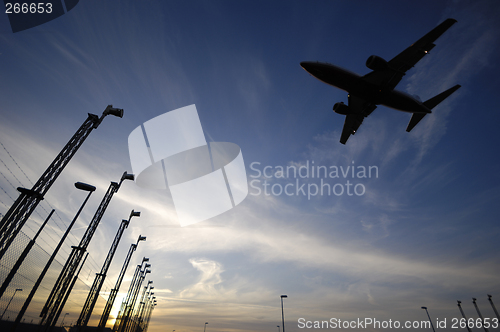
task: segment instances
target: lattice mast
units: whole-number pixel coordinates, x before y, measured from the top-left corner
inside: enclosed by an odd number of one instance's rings
[[[40,315],[41,318],[40,325],[45,327],[41,331],[49,332],[56,323],[58,319],[62,303],[66,293],[71,291],[70,284],[78,266],[81,261],[105,211],[113,196],[119,189],[124,180],[134,180],[134,175],[124,172],[119,183],[113,182],[112,181],[97,210],[78,246],[72,246],[72,250],[44,306]]]
[[[140,300],[138,305],[137,306],[136,310],[131,311],[131,316],[134,316],[131,319],[126,331],[132,331],[136,328],[139,323],[139,316],[141,313],[145,299],[147,288],[154,282],[150,280],[144,288],[142,295],[140,296]],[[151,287],[152,290],[155,287]]]
[[[21,188],[16,189],[21,193],[17,199],[0,222],[0,259],[1,259],[31,214],[60,174],[83,143],[92,131],[97,128],[105,117],[110,114],[121,118],[123,115],[123,109],[113,108],[112,105],[108,105],[100,118],[96,115],[88,113],[88,117],[82,125],[65,146],[31,189]]]
[[[45,266],[31,290],[15,320],[14,324],[12,325],[11,332],[15,331],[35,294],[56,256],[69,233],[79,216],[93,192],[97,189],[93,186],[92,186],[78,182],[79,183],[75,183],[75,187],[88,191],[86,198],[81,206],[70,224],[66,230]]]
[[[124,231],[128,226],[132,217],[139,217],[141,212],[136,212],[132,209],[128,220],[122,220],[116,235],[106,258],[100,272],[95,274],[96,276],[85,303],[76,324],[78,326],[85,327],[88,323],[97,300],[101,289],[107,274],[108,270],[117,248]]]
[[[127,255],[116,283],[114,288],[111,290],[110,295],[108,299],[104,309],[98,326],[99,330],[103,330],[105,327],[114,303],[117,294],[119,290],[125,274],[132,255],[136,249],[138,245],[139,241],[145,241],[147,237],[139,236],[136,244],[132,244]]]
[[[149,258],[143,257],[142,263],[136,267],[133,277],[126,296],[124,300],[122,302],[120,310],[115,320],[115,323],[112,330],[117,331],[121,324],[121,320],[128,303],[130,302],[135,284],[136,284],[141,272],[142,266],[144,263],[149,261]],[[148,267],[149,264],[144,265]]]
[[[127,327],[129,324],[138,295],[140,288],[145,277],[148,273],[152,273],[150,272],[152,271],[147,268],[151,266],[150,264],[146,264],[145,268],[141,272],[136,284],[134,286],[133,295],[129,304],[125,307],[125,311],[118,331],[123,332],[127,331]]]

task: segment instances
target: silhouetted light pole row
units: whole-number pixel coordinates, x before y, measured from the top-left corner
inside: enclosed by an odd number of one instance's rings
[[[44,306],[40,315],[42,318],[39,325],[43,326],[42,331],[47,332],[51,330],[55,325],[58,319],[64,303],[63,299],[65,298],[67,293],[71,292],[72,288],[70,285],[73,278],[83,256],[99,224],[101,219],[113,196],[119,189],[124,180],[134,180],[134,175],[124,172],[119,183],[113,182],[112,181],[97,210],[78,246],[72,246],[72,250]]]
[[[133,314],[139,291],[143,281],[148,273],[152,272],[147,268],[151,266],[150,264],[146,264],[144,270],[140,274],[137,282],[134,288],[133,295],[130,304],[126,308],[121,324],[121,329],[120,327],[119,332],[128,332],[130,327]]]
[[[55,211],[53,208],[43,223],[36,234],[30,241],[21,254],[6,278],[0,288],[0,298],[2,297],[5,291],[13,278],[17,272],[22,263],[34,245],[37,238]]]
[[[150,280],[149,280],[147,284],[144,288],[143,292],[140,298],[141,298],[136,310],[134,310],[134,314],[133,315],[134,317],[131,322],[129,330],[132,331],[137,328],[137,327],[140,323],[140,321],[143,310],[145,303],[146,297],[146,293],[149,287],[150,292],[155,287],[153,286],[149,286],[154,282]]]
[[[111,291],[102,314],[98,327],[99,327],[99,330],[103,330],[105,327],[118,292],[120,288],[123,278],[128,266],[133,253],[136,249],[140,241],[145,241],[147,237],[139,236],[136,244],[132,244],[127,255],[116,283],[114,288]]]
[[[149,258],[144,257],[142,263],[136,267],[136,269],[126,297],[122,303],[121,309],[119,315],[118,315],[114,325],[113,330],[114,331],[124,332],[129,319],[129,317],[134,306],[137,296],[138,289],[141,285],[144,278],[146,274],[152,272],[148,268],[152,265],[145,263],[143,271],[142,269],[144,263],[149,261]]]
[[[481,325],[485,332],[489,332],[488,327],[485,326],[484,318],[483,317],[480,311],[476,302],[477,300],[476,298],[472,298],[472,302],[476,310],[480,320],[481,320]],[[462,316],[465,321],[467,322],[467,319],[461,305],[462,301],[458,300],[457,301],[457,305]],[[500,318],[491,298],[492,298],[492,296],[488,294],[488,299],[498,319],[500,319]],[[433,324],[428,311],[426,307],[420,307],[426,311],[428,317],[432,328],[434,332],[435,330]],[[469,332],[471,332],[471,330],[468,323],[467,324],[466,322],[465,326]]]
[[[147,332],[147,328],[148,329],[151,316],[152,312],[154,308],[157,304],[154,296],[152,299],[152,301],[149,307],[149,311],[148,313],[146,322],[144,327],[143,332]],[[204,325],[208,324],[208,322]]]
[[[140,303],[140,312],[139,312],[137,320],[137,324],[143,329],[144,323],[144,319],[146,312],[146,307],[148,303],[149,297],[155,293],[150,292],[155,288],[151,285],[148,292],[144,294],[142,301]],[[149,287],[149,284],[153,282],[151,281],[147,283]],[[147,285],[146,288],[147,290]]]
[[[113,115],[121,118],[123,115],[123,109],[114,108],[110,104],[105,110],[100,118],[96,115],[88,113],[88,117],[50,165],[31,189],[21,188],[16,189],[21,193],[17,199],[0,222],[0,259],[1,259],[31,214],[61,173],[74,155],[92,131],[97,128],[104,118],[108,115]]]
[[[75,188],[88,192],[87,196],[70,224],[59,242],[38,278],[33,287],[30,293],[24,302],[23,306],[18,314],[14,323],[11,329],[12,332],[15,331],[22,318],[28,307],[34,295],[38,289],[50,266],[54,260],[69,233],[79,216],[90,197],[93,192],[95,191],[96,187],[80,182],[75,183]]]
[[[123,117],[123,110],[109,105],[104,111],[101,117],[90,113],[87,119],[77,131],[36,183],[32,189],[18,188],[20,195],[5,215],[0,215],[0,260],[31,214],[74,155],[84,142],[94,128],[95,130],[107,115]],[[74,246],[40,314],[42,318],[40,322],[41,331],[49,331],[55,326],[80,272],[88,256],[87,248],[112,197],[119,189],[124,180],[134,180],[134,176],[125,172],[119,183],[112,182],[88,227],[78,246]],[[133,210],[128,220],[123,220],[101,270],[97,275],[81,314],[77,322],[78,326],[86,326],[90,317],[115,252],[124,230],[128,227],[131,217],[141,215]],[[40,284],[63,243],[91,195],[95,191],[95,187],[78,181],[74,186],[81,190],[88,191],[88,195],[52,254],[42,272],[39,276],[10,330],[15,331]],[[146,274],[152,272],[146,268],[151,265],[147,264],[144,271],[139,270],[138,279],[133,285],[132,302],[129,306],[126,318],[130,319],[133,312],[137,324],[141,324],[146,316],[145,306],[147,285],[142,296],[142,300],[135,312],[134,307],[141,284]],[[7,288],[54,212],[53,209],[33,238],[25,248],[14,265],[9,274],[0,287],[0,298],[5,292]],[[132,254],[137,247],[138,242],[147,238],[140,236],[136,244],[132,245],[118,281],[116,287],[112,290],[102,317],[105,324]],[[23,289],[16,289],[0,318],[4,315],[17,292]],[[62,326],[68,313],[66,313],[61,322]]]
[[[120,240],[124,231],[128,226],[132,217],[140,217],[140,212],[136,212],[132,209],[128,220],[122,220],[122,221],[115,237],[107,256],[101,269],[100,273],[97,273],[94,281],[76,324],[77,326],[86,327],[89,320],[93,310],[103,284],[107,274],[108,270],[117,248]]]

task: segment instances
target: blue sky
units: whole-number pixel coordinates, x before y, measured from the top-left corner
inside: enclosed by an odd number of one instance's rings
[[[17,196],[13,186],[30,186],[8,152],[34,183],[90,112],[100,114],[109,103],[126,111],[122,119],[108,117],[89,137],[45,198],[59,212],[61,225],[68,224],[85,196],[73,189],[73,182],[82,181],[98,187],[64,248],[77,243],[111,181],[118,181],[123,171],[131,169],[127,143],[129,133],[144,122],[166,112],[195,103],[208,142],[238,143],[242,151],[250,182],[256,174],[249,165],[285,166],[377,166],[378,177],[349,179],[367,188],[363,196],[255,195],[254,188],[239,206],[221,215],[190,227],[179,228],[169,192],[143,189],[132,183],[124,183],[109,207],[89,247],[90,259],[64,311],[70,313],[66,319],[76,321],[96,269],[100,268],[121,219],[127,218],[131,209],[142,212],[125,233],[105,283],[108,293],[115,281],[128,248],[141,233],[149,238],[137,250],[120,291],[126,292],[134,267],[144,255],[150,257],[157,304],[149,331],[196,331],[208,322],[207,330],[234,331],[270,331],[280,324],[280,295],[285,293],[286,330],[299,332],[298,319],[315,320],[371,318],[382,320],[426,320],[421,306],[427,306],[432,317],[461,317],[455,302],[461,299],[467,316],[477,317],[470,299],[476,296],[484,317],[495,317],[485,294],[500,295],[498,250],[500,182],[497,98],[500,5],[493,1],[428,1],[408,2],[384,1],[181,1],[81,1],[70,13],[43,25],[13,35],[4,14],[0,19],[0,115],[1,169],[0,213],[5,213]],[[405,76],[397,88],[426,100],[458,83],[463,87],[434,110],[410,133],[404,132],[411,115],[379,106],[344,146],[339,143],[344,117],[331,111],[334,103],[347,100],[346,93],[319,82],[301,68],[300,61],[330,62],[361,74],[369,73],[364,61],[372,54],[391,59],[449,16],[459,21],[435,42],[437,46]],[[43,233],[40,245],[49,251],[61,229],[51,225],[51,231]],[[46,214],[40,206],[22,231],[29,235]],[[89,324],[97,324],[107,297],[104,291]],[[284,186],[297,180],[272,178],[268,182]],[[320,184],[320,179],[298,179],[306,184]],[[332,186],[347,179],[326,179]],[[35,303],[30,309],[30,317],[37,317]],[[67,256],[62,252],[57,260],[63,263]]]

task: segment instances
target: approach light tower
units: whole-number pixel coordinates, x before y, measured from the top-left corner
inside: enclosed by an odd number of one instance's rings
[[[133,277],[126,296],[124,300],[122,302],[121,307],[115,321],[114,325],[112,329],[113,331],[117,331],[121,323],[121,320],[123,316],[124,311],[126,307],[129,302],[132,295],[133,287],[137,281],[137,279],[141,270],[142,266],[144,263],[149,261],[149,258],[145,257],[143,257],[141,264],[136,267]],[[146,263],[146,268],[151,265]],[[105,325],[106,321],[104,321]],[[98,326],[101,326],[101,322],[100,325]],[[101,321],[102,323],[102,318]]]
[[[488,299],[498,319],[500,320],[500,316],[491,298],[492,298],[492,295],[488,294],[487,293]]]
[[[124,231],[128,226],[132,217],[140,217],[140,212],[136,212],[132,209],[128,220],[122,220],[122,221],[109,251],[101,270],[100,273],[97,273],[93,284],[89,292],[88,296],[77,321],[76,325],[80,327],[85,327],[88,323],[97,300],[101,289],[105,279],[110,265],[115,253],[120,240]]]
[[[150,279],[144,288],[142,295],[140,297],[140,301],[136,309],[130,314],[134,317],[130,320],[130,324],[128,328],[128,331],[135,331],[137,328],[140,322],[140,315],[142,314],[142,310],[144,302],[146,297],[146,293],[149,287],[153,282]],[[151,290],[154,289],[153,285],[152,287],[151,285]]]
[[[119,183],[111,182],[111,183],[96,212],[78,246],[72,246],[72,250],[44,306],[40,315],[41,319],[40,324],[44,328],[40,331],[48,332],[54,327],[58,319],[64,305],[63,301],[65,294],[71,292],[72,288],[70,285],[71,281],[75,274],[77,268],[96,230],[103,215],[113,196],[119,189],[124,180],[134,180],[134,175],[124,172]]]
[[[457,304],[464,320],[467,322],[467,319],[463,310],[461,306],[461,301],[459,300],[457,300]],[[469,326],[468,325],[467,323],[466,325],[466,329],[467,327],[468,332],[472,332]]]
[[[150,294],[154,288],[154,286],[150,286],[151,282],[152,284],[152,281],[149,281],[147,286],[146,286],[145,290],[147,290],[147,288],[149,285],[150,287],[148,292],[143,294],[141,302],[139,303],[139,307],[138,312],[136,316],[136,320],[138,325],[141,326],[144,319],[144,317],[146,302],[147,296],[148,298]]]
[[[69,233],[79,216],[91,195],[96,189],[95,187],[84,183],[79,182],[75,183],[75,187],[81,190],[88,191],[88,194],[75,216],[67,228],[64,234],[61,238],[55,249],[53,250],[52,254],[46,263],[42,271],[39,275],[16,318],[14,322],[11,327],[11,332],[14,332],[17,328],[19,324],[41,283],[55,258]]]
[[[1,259],[23,226],[39,203],[58,177],[93,129],[97,128],[107,115],[113,115],[121,118],[123,115],[123,109],[113,108],[112,105],[108,105],[100,118],[96,115],[88,113],[88,117],[85,121],[57,156],[31,189],[21,188],[16,188],[20,193],[20,195],[0,222],[0,259]]]
[[[105,328],[112,308],[121,285],[126,271],[127,271],[128,263],[130,263],[130,258],[132,258],[132,255],[137,248],[137,245],[139,245],[139,241],[146,241],[146,237],[139,235],[139,238],[137,239],[137,243],[132,243],[129,250],[126,258],[119,275],[116,281],[115,288],[112,289],[107,302],[102,313],[101,319],[98,326],[98,331],[102,331]]]
[[[134,288],[133,296],[129,305],[125,308],[125,312],[122,319],[121,324],[119,331],[121,332],[125,332],[129,330],[134,309],[141,286],[143,281],[148,273],[152,272],[147,268],[151,266],[150,264],[146,264],[144,269],[141,273],[137,282]]]
[[[148,313],[147,319],[144,328],[143,332],[147,332],[149,325],[150,320],[152,312],[154,308],[157,304],[156,301],[153,296],[153,301],[150,307],[150,309]],[[204,323],[207,324],[209,323]],[[206,325],[205,326],[206,328]]]
[[[130,316],[135,305],[136,300],[142,283],[146,275],[152,271],[148,268],[152,266],[146,263],[142,271],[142,264],[137,266],[133,279],[131,283],[125,300],[123,301],[122,306],[121,315],[118,315],[113,331],[125,332]]]

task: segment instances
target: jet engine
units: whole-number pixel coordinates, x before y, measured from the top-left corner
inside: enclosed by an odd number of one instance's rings
[[[342,102],[339,102],[333,105],[333,111],[339,114],[346,115],[352,113],[350,108]]]
[[[389,66],[388,65],[387,61],[380,57],[375,55],[371,55],[367,60],[366,62],[366,66],[370,69],[375,70],[382,70],[387,68]]]

